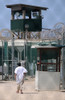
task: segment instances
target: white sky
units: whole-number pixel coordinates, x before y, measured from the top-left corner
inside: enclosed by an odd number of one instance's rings
[[[53,28],[53,27],[57,22],[61,22],[65,23],[65,0],[0,0],[0,30],[4,28],[6,28],[10,29],[10,24],[11,14],[11,10],[8,8],[6,8],[6,5],[11,4],[19,4],[17,3],[21,4],[19,3],[23,4],[34,5],[39,6],[46,7],[50,8],[46,11],[43,11],[42,14],[44,16],[43,23],[43,28]]]

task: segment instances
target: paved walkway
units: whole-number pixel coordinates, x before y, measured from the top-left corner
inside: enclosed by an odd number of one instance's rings
[[[65,92],[57,91],[35,91],[35,84],[34,86],[35,82],[34,84],[34,79],[28,79],[27,81],[26,79],[23,87],[23,93],[25,94],[19,94],[21,93],[17,94],[16,91],[16,82],[14,81],[0,81],[0,100],[65,100]]]

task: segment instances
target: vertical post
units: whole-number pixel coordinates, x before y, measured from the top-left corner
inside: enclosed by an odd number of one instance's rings
[[[58,56],[56,59],[56,71],[57,73],[58,63]]]
[[[25,32],[24,34],[24,61],[25,59]]]
[[[21,59],[21,51],[20,53],[20,61]]]
[[[27,37],[29,25],[27,24],[25,24],[25,39],[26,39],[25,43],[26,49],[25,47],[26,58],[25,56],[26,64],[26,68],[27,66]]]
[[[41,65],[41,48],[40,51],[40,72],[42,70]]]
[[[65,54],[64,56],[65,52],[65,49],[63,47],[62,49],[62,79],[63,85],[63,89],[65,89]],[[65,44],[64,41],[65,43],[64,35],[65,33],[63,33],[62,40],[62,45],[64,45]]]
[[[25,19],[25,11],[24,9],[22,13],[23,19]]]
[[[14,15],[12,9],[11,12],[11,20],[14,20]]]
[[[40,49],[38,47],[37,52],[37,70],[40,71]]]
[[[61,49],[59,49],[59,73],[60,71],[60,59],[61,53]]]
[[[3,79],[3,40],[2,42],[2,81]]]
[[[30,11],[29,19],[31,19],[31,13]]]
[[[19,50],[18,52],[18,63],[19,61]]]
[[[28,33],[26,28],[26,44],[25,42],[26,46],[26,68],[27,66],[27,33]]]
[[[6,70],[5,74],[9,74],[9,70],[8,66],[9,68],[8,63],[8,45],[7,41],[4,41],[4,62],[5,60],[4,64],[5,62],[7,66],[7,72]]]
[[[32,60],[31,61],[32,57],[31,46],[31,41],[30,44],[30,64]]]
[[[64,68],[63,63],[63,47],[62,50],[62,79],[63,89],[64,87],[64,72],[63,69],[64,71],[63,66]],[[63,39],[63,34],[62,37],[62,46],[64,44],[63,41],[64,37]]]
[[[39,17],[41,17],[41,10],[39,10]]]
[[[12,38],[12,79],[14,79],[14,35]]]

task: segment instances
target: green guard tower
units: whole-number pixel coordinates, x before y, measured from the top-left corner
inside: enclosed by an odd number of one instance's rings
[[[25,32],[27,28],[28,32],[40,32],[42,29],[42,21],[41,10],[46,10],[49,8],[43,7],[29,5],[19,4],[14,4],[12,5],[6,5],[7,8],[11,8],[11,30],[15,32],[18,32],[18,36],[19,35],[19,31],[20,32]]]
[[[33,42],[31,37],[32,35],[30,34],[37,32],[38,38],[40,39],[40,31],[42,31],[42,16],[41,13],[42,13],[42,10],[46,11],[48,8],[45,7],[40,7],[40,6],[25,5],[25,4],[12,4],[12,5],[6,5],[6,7],[11,9],[11,21],[10,22],[11,25],[10,25],[11,26],[11,30],[18,37],[18,39],[25,40],[26,39],[26,41],[24,41],[23,45],[24,44],[24,46],[22,46],[23,49],[23,51],[21,50],[21,52],[20,53],[22,54],[22,59],[28,61],[26,62],[26,66],[29,69],[29,66],[31,64],[33,58],[37,58],[35,57],[36,56],[36,54],[35,55],[33,55],[33,57],[30,56],[32,55],[32,49],[31,49],[31,46],[33,44]],[[27,62],[31,63],[29,65],[27,65],[28,63]],[[36,49],[33,51],[36,52]],[[29,42],[27,40],[30,40]],[[20,55],[20,58],[21,58],[21,55]],[[20,48],[18,47],[17,49]],[[30,51],[29,53],[28,51]],[[36,42],[38,42],[36,41]],[[31,42],[32,41],[32,42]],[[21,46],[20,46],[21,47]]]

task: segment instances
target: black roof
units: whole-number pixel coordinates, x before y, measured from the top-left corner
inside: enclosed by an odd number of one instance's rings
[[[44,7],[36,6],[23,4],[14,4],[10,5],[6,5],[7,8],[11,8],[12,9],[14,7],[20,7],[22,9],[23,8],[27,9],[30,8],[28,9],[39,10],[47,10],[49,8]]]

